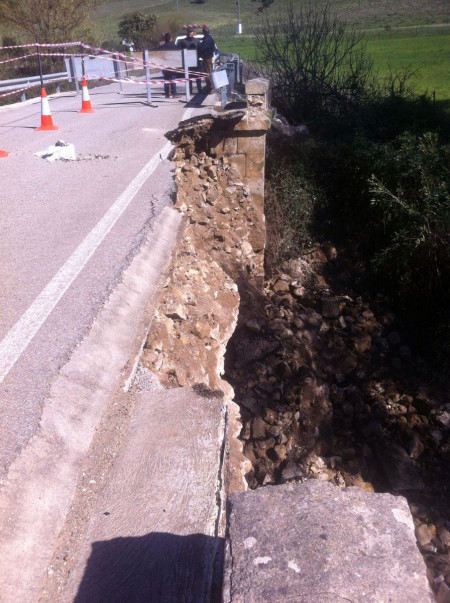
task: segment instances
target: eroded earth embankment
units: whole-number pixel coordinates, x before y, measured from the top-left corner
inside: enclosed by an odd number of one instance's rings
[[[447,601],[450,593],[450,525],[448,521],[449,400],[445,391],[423,383],[408,345],[403,341],[387,299],[381,295],[365,296],[353,291],[350,273],[333,248],[317,248],[301,259],[290,262],[277,277],[269,281],[264,278],[264,230],[263,194],[265,135],[269,126],[266,83],[257,82],[249,89],[248,106],[182,123],[176,131],[167,134],[176,146],[174,161],[178,194],[175,206],[184,214],[185,225],[173,257],[173,267],[145,347],[141,363],[156,374],[164,387],[191,386],[210,396],[223,396],[230,418],[228,493],[264,485],[303,481],[313,478],[340,486],[357,486],[368,492],[389,492],[406,496],[413,516],[418,544],[428,566],[429,580],[439,601]]]

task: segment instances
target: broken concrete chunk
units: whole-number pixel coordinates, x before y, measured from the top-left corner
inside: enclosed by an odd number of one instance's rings
[[[276,486],[268,486],[252,491],[231,495],[229,499],[229,533],[227,539],[223,601],[227,603],[242,603],[284,601],[334,603],[338,601],[394,601],[398,603],[424,603],[434,601],[427,581],[425,564],[416,545],[413,522],[406,500],[389,494],[372,494],[357,488],[340,488],[321,480],[310,480],[302,484],[292,483]],[[295,477],[295,467],[290,467],[291,475]]]
[[[52,145],[45,150],[36,152],[34,156],[40,157],[50,162],[53,162],[58,160],[71,161],[76,161],[77,158],[75,152],[75,148],[73,144],[67,143],[63,140],[59,140],[53,145]]]

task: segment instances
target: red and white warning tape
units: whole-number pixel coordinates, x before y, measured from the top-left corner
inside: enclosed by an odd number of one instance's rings
[[[166,80],[161,79],[144,81],[131,78],[109,78],[102,75],[86,74],[85,80],[96,79],[114,82],[117,83],[127,83],[141,85],[145,85],[149,84],[154,85],[158,85],[170,83],[174,83],[195,82],[202,77],[192,78],[185,78]],[[16,90],[1,94],[0,93],[0,98],[6,97],[23,92],[31,88],[42,85],[38,82]],[[45,81],[45,84],[69,80],[72,78],[65,77]]]
[[[49,53],[40,53],[40,58],[51,57],[61,57],[88,58],[100,59],[104,60],[115,61],[114,58],[107,57],[99,55],[81,54],[65,53]],[[133,64],[133,60],[128,57],[128,61],[122,60],[119,62],[126,64]],[[32,54],[28,56],[33,56]]]
[[[184,78],[168,80],[158,79],[160,80],[138,80],[131,78],[111,78],[101,75],[95,75],[91,74],[85,78],[88,79],[97,79],[109,81],[117,83],[127,83],[141,85],[145,85],[149,84],[154,85],[159,85],[163,84],[172,83],[195,82],[202,77],[192,78]]]
[[[144,66],[145,64],[144,60],[139,57],[131,57],[127,55],[120,53],[113,52],[100,48],[98,48],[83,44],[84,48],[105,53],[105,54],[114,55],[112,58],[103,56],[93,55],[84,55],[87,57],[98,58],[100,59],[114,61],[117,57],[129,63],[137,63],[140,65]],[[148,62],[147,64],[148,66],[157,67],[163,70],[167,70],[184,72],[184,68],[169,66],[154,62]],[[206,75],[204,72],[196,72],[190,71],[191,74],[197,74],[203,77]],[[199,26],[193,26],[196,27],[201,27]]]
[[[137,57],[132,58],[126,55],[114,53],[110,53],[109,51],[105,51],[112,55],[115,55],[119,57],[125,57],[121,62],[134,66],[137,62],[139,68],[143,68],[145,64],[143,60]],[[162,70],[168,70],[176,72],[184,73],[184,69],[180,67],[169,66],[154,62],[149,62],[146,64],[150,67],[156,67]],[[104,60],[109,61],[116,61],[117,59],[113,57],[99,55],[95,55],[85,54],[83,58],[92,58]],[[200,77],[205,77],[207,74],[203,72],[199,72],[189,71],[190,75],[197,75]],[[44,56],[68,56],[66,55],[61,55],[48,53]],[[71,55],[74,56],[81,56],[79,55]]]
[[[39,47],[45,48],[64,47],[78,46],[82,46],[82,42],[78,41],[79,42],[57,43],[33,43],[20,45],[8,46],[0,46],[0,50],[4,50],[24,48]]]
[[[116,61],[119,59],[129,65],[134,65],[145,66],[144,60],[139,57],[134,57],[118,52],[114,52],[98,47],[91,46],[80,42],[75,42],[64,44],[32,44],[17,46],[0,47],[0,49],[7,49],[31,47],[41,47],[45,48],[58,47],[65,47],[78,45],[83,48],[91,50],[94,52],[100,52],[107,56],[87,54],[84,55],[64,53],[41,53],[40,56],[43,57],[47,56],[56,57],[84,56],[86,58],[96,58],[109,61]],[[175,71],[183,72],[183,68],[165,65],[154,62],[149,62],[148,65],[152,67],[157,67],[161,69]],[[17,57],[0,62],[1,65],[4,62],[14,61],[29,57],[36,56],[37,52],[32,54],[21,57]],[[189,72],[193,74],[198,74],[204,78],[205,74],[201,72]],[[200,27],[203,25],[190,25],[186,27]]]
[[[116,57],[126,59],[124,60],[129,60],[131,57],[122,53],[118,52],[113,52],[99,47],[95,47],[88,45],[84,44],[80,44],[83,48],[91,50],[95,52],[101,52],[107,54],[115,55]]]
[[[16,94],[23,92],[34,86],[32,85],[30,85],[23,88],[12,91],[6,93],[0,94],[0,98],[4,98]]]
[[[4,64],[29,58],[40,55],[42,57],[76,57],[93,58],[114,61],[118,59],[128,67],[130,65],[142,69],[145,65],[144,60],[137,57],[131,57],[122,53],[114,52],[84,44],[81,42],[72,42],[63,44],[32,44],[0,47],[0,50],[5,49],[28,48],[34,47],[51,48],[77,46],[97,52],[102,52],[104,55],[57,53],[34,53],[1,61],[0,64]],[[86,79],[97,79],[120,83],[128,83],[142,85],[159,85],[165,83],[174,83],[193,82],[207,77],[207,73],[190,71],[191,78],[179,78],[167,80],[138,80],[134,78],[127,77],[117,78],[109,78],[102,75],[90,74],[86,74]],[[170,71],[176,73],[184,74],[184,68],[178,67],[168,66],[153,62],[148,62],[148,66],[156,67],[164,71]],[[16,90],[0,94],[0,98],[23,92],[33,87],[41,85],[38,82]],[[54,83],[71,79],[69,76],[50,80],[46,80],[46,83]],[[199,25],[188,27],[201,27]]]
[[[9,63],[25,59],[32,57],[37,56],[38,53],[34,53],[30,54],[17,57],[0,61],[0,65],[1,64]]]

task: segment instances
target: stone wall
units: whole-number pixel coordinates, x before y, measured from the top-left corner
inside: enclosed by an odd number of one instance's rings
[[[193,387],[209,396],[224,396],[230,419],[230,441],[235,448],[229,485],[230,491],[246,489],[245,474],[251,466],[242,455],[237,437],[241,428],[238,406],[232,402],[234,390],[221,377],[224,371],[224,359],[227,343],[235,329],[242,306],[262,289],[264,270],[265,225],[264,220],[264,174],[265,136],[270,124],[268,101],[269,86],[267,80],[253,80],[246,84],[247,103],[232,109],[217,112],[182,122],[177,129],[166,134],[175,146],[173,158],[178,192],[175,206],[184,216],[184,223],[173,257],[171,275],[165,285],[160,304],[147,339],[142,358],[143,365],[155,373],[164,387]]]
[[[265,136],[270,124],[267,101],[268,95],[268,83],[264,80],[253,80],[246,85],[247,106],[213,114],[181,123],[178,129],[166,135],[178,147],[175,154],[176,176],[178,188],[177,208],[189,218],[194,245],[199,252],[210,254],[235,281],[241,276],[258,286],[262,287],[265,234],[264,219],[264,178]]]

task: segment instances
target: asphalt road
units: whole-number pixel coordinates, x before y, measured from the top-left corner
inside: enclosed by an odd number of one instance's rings
[[[174,194],[172,168],[169,161],[160,159],[169,151],[164,133],[192,114],[205,111],[209,107],[190,108],[180,99],[165,99],[160,85],[152,91],[153,106],[147,106],[145,88],[129,85],[119,94],[118,84],[89,90],[95,114],[78,114],[82,96],[68,95],[50,98],[51,115],[58,131],[34,131],[40,124],[40,102],[30,102],[0,109],[0,148],[10,155],[0,160],[0,478],[5,475],[9,466],[36,431],[44,402],[56,375],[92,325],[104,302],[120,281],[122,273],[139,250],[155,219]],[[34,155],[61,139],[74,145],[78,160],[73,162],[49,162]]]

